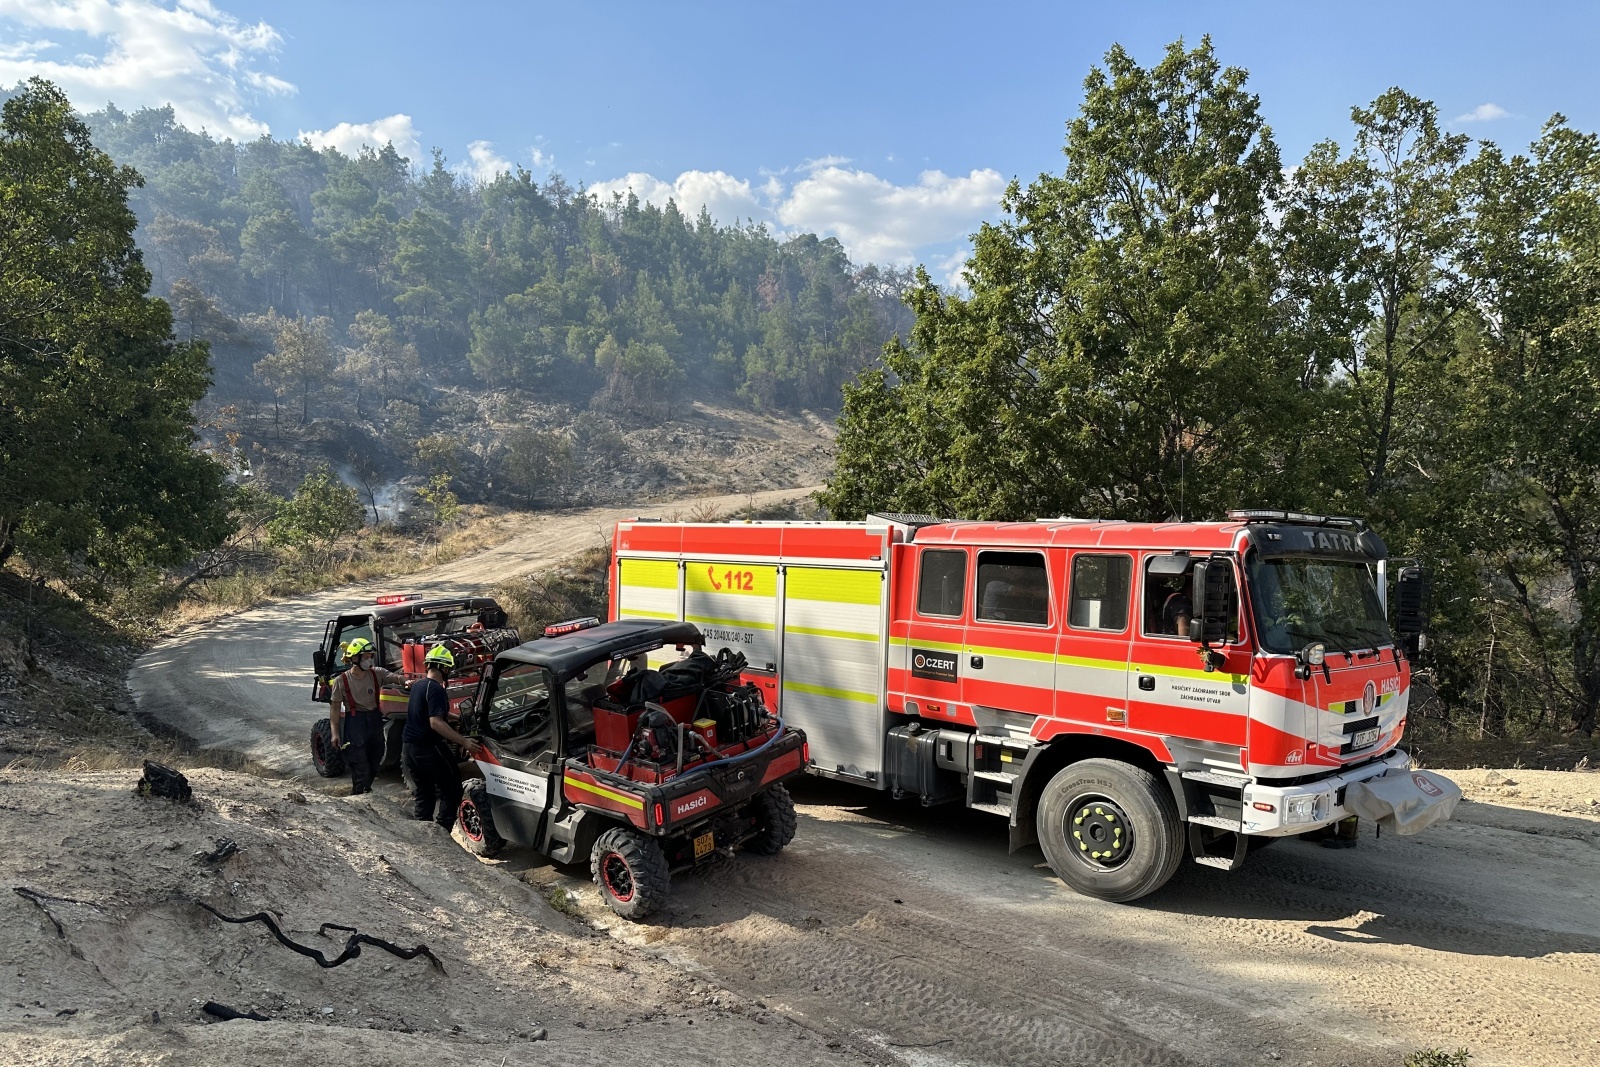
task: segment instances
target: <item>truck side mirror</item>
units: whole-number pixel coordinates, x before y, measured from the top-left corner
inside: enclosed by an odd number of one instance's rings
[[[1191,598],[1193,613],[1189,629],[1191,639],[1204,646],[1225,643],[1228,638],[1228,622],[1234,611],[1234,588],[1231,579],[1231,569],[1224,559],[1195,562],[1192,579]]]
[[[327,671],[326,653],[322,648],[318,648],[313,653],[313,661],[314,673],[319,677],[325,675]]]
[[[462,734],[470,736],[476,734],[477,728],[475,717],[475,702],[471,697],[461,701],[458,707],[459,730]]]
[[[1396,584],[1395,607],[1395,632],[1410,658],[1414,658],[1425,645],[1425,632],[1431,623],[1431,572],[1420,566],[1407,566],[1400,570]]]

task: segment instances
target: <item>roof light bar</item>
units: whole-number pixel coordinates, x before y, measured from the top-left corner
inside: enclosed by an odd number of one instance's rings
[[[600,620],[596,617],[585,617],[569,620],[549,625],[544,630],[544,636],[553,637],[593,627],[600,625]]]
[[[422,600],[422,594],[415,593],[411,594],[392,594],[380,596],[376,599],[375,603],[380,606],[386,606],[414,602]]]
[[[1304,525],[1354,527],[1366,525],[1362,519],[1346,516],[1330,516],[1266,509],[1229,510],[1226,517],[1231,521],[1248,523],[1257,522],[1275,522]]]

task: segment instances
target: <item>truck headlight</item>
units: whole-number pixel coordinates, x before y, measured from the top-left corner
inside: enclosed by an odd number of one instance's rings
[[[1307,795],[1287,798],[1283,807],[1283,818],[1285,823],[1309,823],[1317,820],[1318,816],[1319,802],[1322,798],[1318,795]]]

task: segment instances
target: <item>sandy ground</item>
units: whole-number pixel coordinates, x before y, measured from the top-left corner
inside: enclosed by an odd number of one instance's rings
[[[755,1062],[791,1065],[882,1063],[870,1044],[822,1033],[726,990],[710,975],[667,962],[660,950],[637,951],[557,911],[530,885],[475,860],[435,826],[410,820],[389,795],[335,798],[248,776],[204,770],[190,775],[196,801],[186,805],[134,796],[132,771],[83,774],[0,773],[0,865],[7,887],[0,904],[0,1063],[12,1064],[233,1065],[276,1064],[511,1065],[592,1063],[701,1066],[729,1062],[740,1049]],[[332,970],[280,946],[262,925],[226,925],[198,907],[197,900],[235,917],[265,910],[277,912],[288,936],[336,958],[346,934],[318,935],[320,923],[339,923],[408,948],[425,942],[444,967],[440,973],[422,958],[406,961],[373,947]],[[216,1022],[200,1010],[208,1000],[270,1019]],[[205,859],[222,836],[235,840],[240,851],[218,863]],[[24,887],[50,897],[41,905],[9,888]]]
[[[365,833],[349,874],[395,902],[388,929],[447,944],[480,984],[438,984],[426,1016],[478,1029],[484,1044],[455,1062],[605,1063],[637,1055],[641,1007],[610,1042],[592,1043],[571,1014],[545,1045],[519,1043],[478,1006],[492,981],[542,1025],[555,1018],[548,970],[527,964],[537,949],[505,950],[437,917],[482,908],[485,922],[519,924],[514,941],[554,938],[541,893],[565,890],[604,941],[563,933],[634,976],[637,986],[607,986],[602,962],[572,987],[602,1006],[623,987],[643,1003],[671,1005],[679,987],[705,981],[747,1012],[698,1020],[692,1046],[685,1018],[666,1031],[659,1062],[679,1053],[710,1063],[789,1063],[811,1055],[914,1065],[1306,1064],[1396,1067],[1418,1047],[1470,1048],[1474,1064],[1539,1067],[1600,1064],[1600,773],[1455,771],[1468,796],[1451,822],[1410,839],[1364,831],[1359,849],[1335,852],[1291,839],[1259,853],[1232,875],[1187,864],[1168,887],[1135,905],[1111,905],[1067,892],[1032,848],[1008,856],[1000,818],[814,781],[797,788],[802,820],[796,842],[778,858],[739,857],[675,879],[672,903],[646,926],[612,920],[580,869],[552,867],[525,850],[479,865],[382,810],[389,799],[315,798],[339,834]],[[207,740],[305,768],[306,660],[324,617],[371,590],[347,590],[239,615],[224,632],[181,637],[150,652],[133,675],[143,709]],[[124,921],[203,944],[213,953],[174,1001],[183,1019],[158,1032],[85,1011],[61,1021],[39,991],[13,998],[51,1009],[7,1025],[38,1042],[37,1061],[141,1062],[133,1056],[196,1056],[224,1031],[196,1024],[191,998],[283,995],[311,1004],[340,973],[312,974],[255,930],[215,927],[173,898],[130,898]],[[492,553],[454,564],[441,581],[480,582],[565,556],[592,543],[605,513],[557,519]],[[304,930],[337,917],[344,884],[309,861],[304,891],[285,871],[248,902],[285,908]],[[6,853],[19,884],[82,900],[70,856],[98,856],[92,833],[51,829],[49,861]],[[351,1062],[425,1063],[427,1051],[467,1040],[422,1030],[359,1046]],[[69,793],[33,793],[32,779],[0,795],[1,826],[35,803],[75,816]],[[0,941],[6,960],[48,948],[54,931],[31,903],[15,899],[5,929],[27,917],[28,953]],[[369,857],[378,850],[403,867],[424,854],[431,911]],[[280,1023],[223,1023],[260,1063],[289,1039],[261,1037]],[[290,810],[269,799],[237,802],[240,833],[289,833],[261,811]],[[188,854],[201,845],[198,827],[167,860],[193,882]],[[317,1051],[325,1023],[309,1017],[290,1031]],[[175,949],[155,973],[162,984],[187,959]],[[752,1024],[748,1005],[759,1003],[772,1021]]]

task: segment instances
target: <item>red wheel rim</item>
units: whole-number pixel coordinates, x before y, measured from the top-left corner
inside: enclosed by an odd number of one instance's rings
[[[470,800],[463,800],[458,810],[458,815],[463,834],[472,840],[480,842],[483,838],[482,823],[475,803]]]
[[[609,893],[620,902],[628,902],[634,894],[634,881],[626,860],[617,852],[607,852],[601,862],[601,870],[602,878]]]

